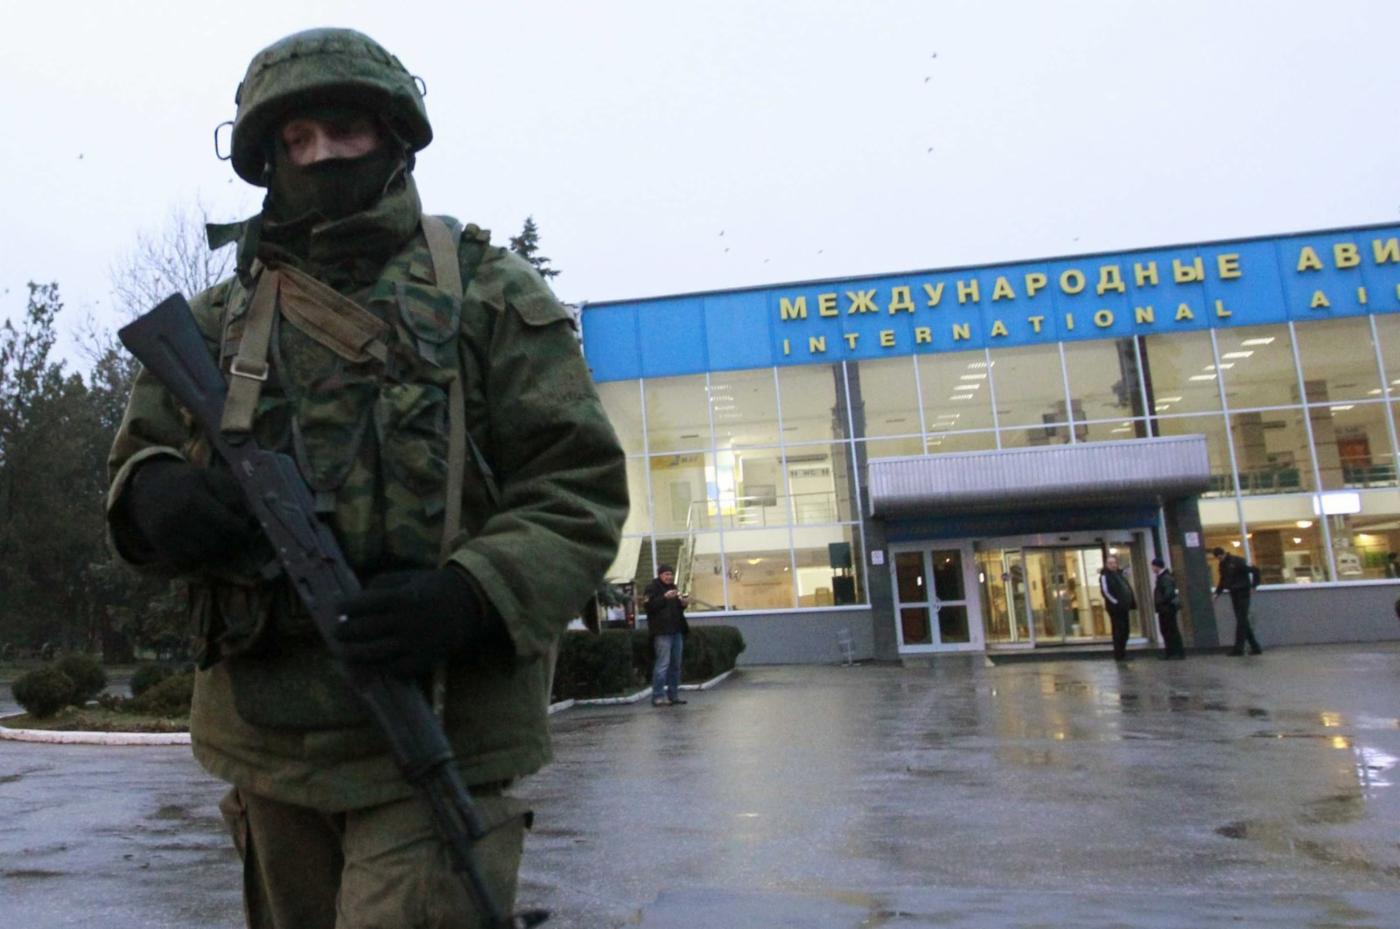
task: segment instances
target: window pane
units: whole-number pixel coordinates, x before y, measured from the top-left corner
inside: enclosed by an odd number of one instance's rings
[[[924,412],[925,429],[931,433],[993,427],[990,392],[987,388],[988,370],[985,354],[969,352],[917,356],[919,383]]]
[[[865,427],[864,434],[868,436],[919,435],[921,430],[914,376],[914,362],[912,356],[871,361],[863,361],[847,366],[851,379],[851,398],[858,411],[863,407]]]
[[[638,577],[639,573],[655,575],[650,571],[651,557],[651,537],[647,535],[624,535],[620,541],[618,553],[604,577],[612,583],[647,582],[652,578],[646,576]]]
[[[825,508],[825,504],[818,506],[809,494],[824,494],[837,515],[831,521],[846,522],[859,518],[852,514],[852,501],[855,493],[852,480],[851,449],[847,443],[834,443],[829,445],[812,445],[788,446],[786,450],[789,472],[789,488],[794,497],[795,518],[798,523],[815,521],[810,518],[803,518],[803,511],[810,516],[814,508]],[[829,476],[818,473],[822,468],[829,469]]]
[[[715,481],[714,456],[707,453],[691,452],[671,455],[652,456],[648,459],[651,481],[655,527],[658,532],[684,531],[688,528],[706,528],[711,526],[718,504],[718,491]]]
[[[796,606],[788,532],[784,530],[755,530],[726,532],[723,539],[729,578],[729,601],[733,610],[789,609]]]
[[[715,372],[711,374],[710,395],[718,447],[774,444],[778,439],[777,400],[772,367],[745,371]]]
[[[1240,518],[1237,500],[1232,496],[1227,498],[1203,499],[1199,502],[1200,515],[1203,529],[1203,546],[1207,554],[1217,546],[1243,557],[1243,538],[1240,532]]]
[[[887,439],[863,442],[869,459],[922,455],[924,451],[924,440],[918,436],[911,436],[898,439]]]
[[[1258,412],[1237,413],[1230,417],[1242,494],[1267,494],[1288,493],[1313,489],[1312,465],[1300,408]]]
[[[601,400],[625,452],[632,454],[643,453],[643,433],[641,409],[640,381],[626,381],[608,382],[596,385]]]
[[[704,375],[691,375],[682,377],[649,379],[644,382],[649,448],[651,452],[710,448],[711,444],[708,404]]]
[[[1122,419],[1099,422],[1075,422],[1075,432],[1077,441],[1111,441],[1147,437],[1147,421],[1143,419]]]
[[[1323,407],[1310,407],[1311,424],[1318,458],[1318,466],[1323,489],[1335,489],[1357,487],[1394,486],[1396,481],[1389,431],[1386,421],[1386,403],[1341,403]]]
[[[1000,429],[1000,437],[1003,448],[1016,448],[1049,445],[1067,444],[1070,440],[1070,428],[1068,423],[1058,422],[1029,428],[1009,429]]]
[[[1297,584],[1319,582],[1327,579],[1327,560],[1320,527],[1312,511],[1313,499],[1312,495],[1292,495],[1265,499],[1245,500],[1243,504],[1252,562],[1260,568],[1262,584]],[[1230,551],[1243,555],[1239,549],[1231,547]]]
[[[1295,328],[1308,402],[1312,403],[1376,398],[1381,385],[1368,317],[1351,317],[1298,324]]]
[[[1286,326],[1257,326],[1217,331],[1217,344],[1225,387],[1227,404],[1233,409],[1287,405],[1298,402],[1298,384],[1289,333]]]
[[[803,607],[837,606],[864,603],[865,593],[858,575],[862,564],[853,526],[817,530],[799,530],[794,533],[799,605]]]
[[[646,534],[652,531],[649,503],[648,470],[648,459],[640,457],[629,457],[626,461],[626,468],[630,509],[623,528],[624,533],[635,533]]]
[[[734,490],[732,498],[727,495],[722,486],[720,496],[725,528],[785,527],[791,523],[791,504],[786,471],[780,451],[775,448],[738,450],[732,453]],[[732,454],[721,451],[717,456],[722,469]]]
[[[692,557],[690,590],[692,601],[688,613],[719,611],[725,610],[723,566],[719,535],[715,532],[695,533],[692,545]]]
[[[1389,553],[1400,552],[1400,493],[1393,491],[1374,491],[1360,494],[1362,507],[1359,514],[1332,517],[1331,530],[1335,552],[1338,579],[1343,581],[1383,579],[1400,576],[1400,558],[1395,569],[1388,569]]]
[[[1214,361],[1209,332],[1183,332],[1165,336],[1149,336],[1141,341],[1145,378],[1150,400],[1156,413],[1171,414],[1220,411],[1221,407],[1218,384],[1211,372]]]
[[[1067,421],[1066,402],[1058,345],[1051,344],[998,350],[991,352],[992,369],[999,425],[1003,427]]]
[[[1142,416],[1142,394],[1137,371],[1137,361],[1132,338],[1066,343],[1064,349],[1074,420],[1104,420]]]
[[[1400,315],[1390,314],[1378,314],[1372,317],[1379,337],[1384,374],[1391,396],[1400,395]]]
[[[1207,495],[1234,494],[1231,465],[1224,416],[1218,414],[1213,416],[1167,417],[1158,418],[1155,422],[1158,436],[1174,436],[1198,434],[1205,436],[1208,450],[1211,479]],[[1232,524],[1237,531],[1237,524],[1231,515]]]
[[[781,400],[784,442],[788,443],[827,440],[846,437],[848,429],[841,365],[803,365],[778,368],[779,387]]]
[[[929,454],[991,450],[996,448],[996,437],[993,430],[978,432],[956,433],[933,433],[928,436],[926,443],[926,449]]]
[[[793,521],[798,524],[821,524],[842,521],[842,510],[848,510],[850,492],[845,476],[849,469],[848,463],[840,460],[834,462],[830,456],[833,450],[839,453],[843,450],[841,446],[799,446],[787,448],[785,458]]]

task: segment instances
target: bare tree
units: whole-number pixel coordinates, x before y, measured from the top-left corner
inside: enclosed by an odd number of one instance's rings
[[[236,256],[234,248],[228,247],[213,251],[208,248],[205,227],[209,220],[208,209],[197,199],[194,203],[175,207],[163,228],[157,232],[140,234],[131,253],[114,267],[112,274],[113,291],[118,308],[129,318],[133,318],[177,291],[189,298],[232,273]]]

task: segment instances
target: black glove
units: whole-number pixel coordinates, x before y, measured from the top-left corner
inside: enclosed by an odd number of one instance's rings
[[[334,637],[343,646],[345,659],[352,663],[383,666],[394,673],[412,677],[429,672],[435,664],[484,639],[493,624],[466,573],[457,567],[396,572],[375,578],[365,590],[341,600],[338,606],[341,617],[334,630]]]
[[[133,475],[124,506],[129,521],[157,559],[185,570],[231,561],[255,544],[259,537],[258,527],[233,476],[223,467],[204,468],[182,461],[159,459],[141,465]]]

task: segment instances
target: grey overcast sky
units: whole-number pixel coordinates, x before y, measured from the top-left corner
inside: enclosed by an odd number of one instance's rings
[[[5,28],[0,63],[0,176],[7,219],[0,231],[0,318],[23,313],[26,281],[58,281],[67,306],[61,325],[68,332],[88,313],[112,325],[111,272],[142,232],[157,233],[175,209],[200,201],[220,220],[255,212],[261,197],[213,155],[213,127],[233,115],[233,93],[252,53],[289,32],[321,25],[347,25],[373,35],[425,81],[436,140],[420,157],[417,173],[426,208],[490,227],[501,243],[533,213],[562,298],[593,301],[1254,235],[1400,220],[1400,126],[1397,122],[1399,4],[1389,0],[1056,0],[865,0],[545,0],[515,3],[287,0],[100,2],[0,0]]]

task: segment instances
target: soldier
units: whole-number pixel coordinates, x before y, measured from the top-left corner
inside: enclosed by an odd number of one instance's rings
[[[464,779],[493,829],[476,850],[500,901],[511,906],[528,811],[507,792],[512,782],[548,762],[547,707],[551,648],[613,559],[627,506],[623,453],[591,384],[564,308],[524,260],[490,243],[486,231],[422,213],[412,172],[415,156],[433,137],[416,78],[371,38],[346,29],[320,29],[290,35],[255,56],[237,93],[231,158],[240,178],[268,189],[261,212],[244,223],[210,229],[211,246],[237,241],[237,273],[192,300],[195,318],[230,383],[223,429],[292,455],[366,589],[342,603],[338,634],[350,658],[412,677],[433,693]],[[231,479],[162,386],[144,372],[137,380],[110,457],[109,525],[117,552],[144,571],[188,578],[198,668],[190,730],[196,758],[233,787],[221,805],[243,859],[248,926],[306,929],[397,926],[479,926],[479,910],[450,868],[424,805],[398,772],[384,740],[339,676],[286,578],[265,570],[270,558]]]

